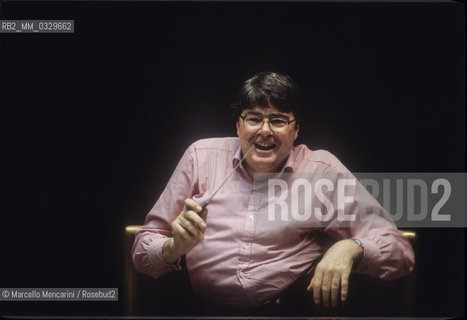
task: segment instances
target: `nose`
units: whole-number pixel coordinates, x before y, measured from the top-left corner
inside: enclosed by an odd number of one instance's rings
[[[272,135],[273,133],[268,119],[264,119],[262,124],[258,132],[259,133],[266,136]]]

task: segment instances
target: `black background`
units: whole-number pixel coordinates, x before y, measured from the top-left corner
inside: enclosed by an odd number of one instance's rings
[[[465,172],[464,56],[464,5],[459,3],[250,3],[2,2],[0,19],[75,19],[75,34],[1,34],[1,130],[0,287],[122,287],[122,257],[123,229],[126,224],[141,224],[162,190],[186,147],[198,138],[236,135],[228,106],[243,81],[258,71],[275,71],[291,75],[301,87],[307,102],[299,140],[313,149],[326,149],[332,152],[353,172]],[[420,254],[417,258],[417,316],[456,316],[463,314],[463,260],[464,230],[458,229],[419,229]],[[122,314],[122,302],[64,303],[0,303],[0,314],[73,315]]]

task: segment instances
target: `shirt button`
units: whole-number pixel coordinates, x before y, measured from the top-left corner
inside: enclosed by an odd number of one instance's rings
[[[240,270],[239,275],[242,279],[244,277],[244,273],[241,271]]]
[[[254,218],[253,214],[252,216],[251,214],[249,217],[250,220],[253,220]]]
[[[246,249],[248,248],[248,245],[245,243],[243,243],[243,248]]]

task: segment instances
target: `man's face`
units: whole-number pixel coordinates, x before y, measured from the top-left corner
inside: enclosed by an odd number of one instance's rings
[[[246,168],[250,174],[257,172],[278,172],[286,160],[292,150],[293,144],[298,135],[299,128],[296,122],[289,122],[295,119],[293,113],[283,113],[279,111],[274,107],[263,107],[255,106],[254,108],[244,110],[236,124],[238,137],[239,135],[242,153],[245,154],[253,144],[254,146],[245,160]]]

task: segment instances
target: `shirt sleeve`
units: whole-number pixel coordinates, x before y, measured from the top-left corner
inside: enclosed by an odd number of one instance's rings
[[[137,230],[132,250],[132,254],[134,265],[137,271],[148,275],[157,278],[170,271],[179,270],[180,266],[179,261],[175,264],[167,264],[163,258],[162,251],[163,244],[172,236],[171,231],[171,224],[173,221],[184,208],[184,200],[192,195],[196,185],[197,170],[193,156],[194,152],[194,147],[192,144],[186,151],[177,166],[166,187],[157,201],[146,217],[144,226]]]
[[[357,239],[361,241],[363,248],[363,255],[355,267],[354,272],[386,280],[393,280],[409,274],[414,269],[414,254],[412,246],[397,228],[390,216],[378,202],[343,165],[335,176],[341,179],[348,179],[348,183],[343,194],[338,194],[337,189],[333,192],[332,197],[335,203],[349,201],[340,212],[337,204],[337,212],[334,219],[323,229],[326,233],[337,239]],[[343,200],[343,196],[350,197],[352,201],[348,198]]]

